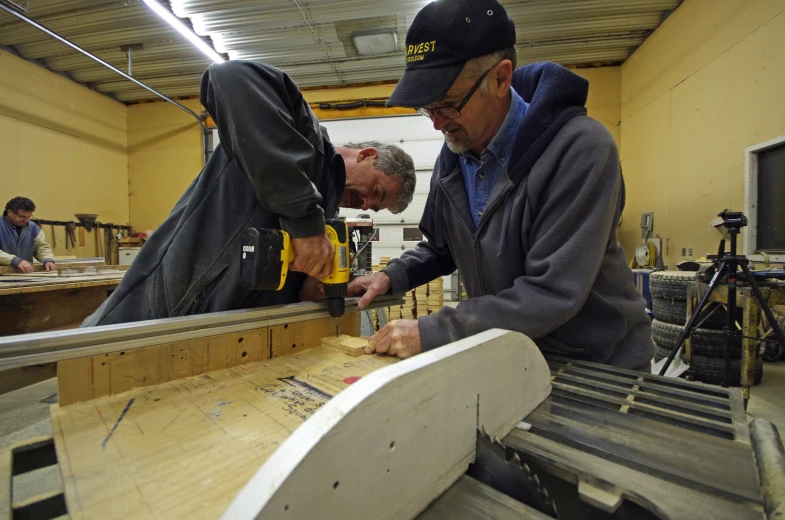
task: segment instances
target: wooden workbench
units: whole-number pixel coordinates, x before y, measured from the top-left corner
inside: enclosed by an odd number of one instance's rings
[[[60,463],[69,513],[72,519],[145,517],[166,518],[218,518],[249,479],[282,441],[330,398],[357,379],[397,360],[386,356],[351,356],[322,346],[298,353],[249,363],[85,402],[63,406],[53,405],[51,412],[58,459]]]
[[[84,319],[97,309],[111,291],[115,289],[126,272],[112,272],[114,273],[77,276],[49,276],[35,273],[36,276],[11,275],[0,275],[0,314],[3,318],[0,322],[0,335],[8,335],[47,331],[78,327]]]
[[[743,310],[743,317],[741,325],[742,338],[741,372],[740,379],[746,410],[746,405],[750,397],[750,388],[754,385],[755,361],[758,356],[758,339],[761,335],[761,318],[762,314],[760,305],[750,286],[738,286],[736,292],[737,305]],[[781,305],[785,304],[785,283],[773,281],[765,284],[758,282],[762,296],[770,307]],[[696,281],[688,283],[687,294],[687,315],[688,319],[696,308],[701,297],[709,289],[707,284]],[[718,285],[710,296],[710,301],[726,305],[728,301],[728,285]],[[692,361],[692,350],[691,339],[685,340],[685,353],[688,364]],[[770,327],[777,324],[769,324]]]

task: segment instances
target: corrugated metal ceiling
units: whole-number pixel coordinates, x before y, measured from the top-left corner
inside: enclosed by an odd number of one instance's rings
[[[415,15],[429,0],[170,0],[172,11],[194,27],[196,33],[209,39],[216,50],[233,59],[248,59],[272,64],[287,72],[301,88],[397,80],[403,71],[405,34]],[[198,95],[199,79],[210,61],[139,0],[28,0],[26,15],[122,70],[127,70],[127,58],[120,46],[142,43],[143,49],[133,52],[133,76],[173,98]],[[682,0],[501,0],[515,22],[518,36],[517,47],[520,64],[546,60],[581,66],[623,62]],[[26,59],[34,61],[125,103],[149,99],[155,96],[5,12],[0,12],[0,45]],[[370,58],[357,55],[351,35],[376,29],[390,29],[397,33],[399,52]]]

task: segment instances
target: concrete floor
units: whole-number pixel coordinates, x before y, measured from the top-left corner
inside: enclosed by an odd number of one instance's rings
[[[784,442],[785,442],[785,362],[780,361],[775,363],[764,363],[763,378],[761,384],[751,389],[751,397],[747,410],[748,417],[767,419],[776,425]]]
[[[51,435],[52,431],[49,415],[50,403],[42,402],[57,392],[56,379],[52,378],[5,394],[0,395],[0,450],[35,437]],[[748,412],[748,418],[763,418],[774,423],[785,439],[785,362],[765,363],[762,384],[752,389]],[[14,499],[17,503],[35,495],[57,489],[63,489],[58,467],[51,467],[15,478],[13,483]],[[0,502],[0,510],[8,506]]]

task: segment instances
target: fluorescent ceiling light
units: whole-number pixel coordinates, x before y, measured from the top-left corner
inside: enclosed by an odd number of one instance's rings
[[[216,63],[220,63],[226,60],[216,52],[213,48],[208,45],[190,29],[186,26],[176,17],[169,11],[162,6],[155,0],[144,0],[145,3],[156,13],[198,48],[206,55],[212,59]]]
[[[398,51],[397,40],[397,35],[391,30],[386,30],[378,32],[359,34],[354,34],[352,37],[357,51],[361,56],[394,53]]]

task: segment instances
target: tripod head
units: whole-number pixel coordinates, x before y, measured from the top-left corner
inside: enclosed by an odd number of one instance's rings
[[[742,227],[746,227],[748,224],[748,218],[741,212],[733,212],[727,209],[717,215],[723,220],[722,226],[723,225],[729,234],[738,234]]]
[[[726,209],[718,214],[719,219],[714,219],[712,223],[722,234],[717,255],[709,255],[708,259],[712,261],[713,265],[709,267],[704,267],[699,270],[699,278],[703,281],[708,281],[720,267],[720,263],[726,259],[730,262],[737,264],[741,261],[746,261],[745,257],[737,255],[737,237],[742,227],[748,226],[748,219],[742,212],[732,211]],[[726,253],[726,237],[730,237],[730,253]]]

